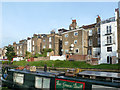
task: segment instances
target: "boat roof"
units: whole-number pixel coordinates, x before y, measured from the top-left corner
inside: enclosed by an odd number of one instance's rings
[[[106,77],[119,78],[120,78],[120,73],[108,72],[95,71],[84,71],[82,72],[81,72],[77,75],[84,75],[95,76]]]
[[[26,73],[31,74],[44,76],[49,76],[47,77],[51,76],[55,77],[53,76],[63,75],[65,73],[63,72],[58,71],[54,72],[46,71],[48,72],[43,71],[39,71],[33,72],[26,70],[21,70],[11,69],[8,71],[12,71],[18,73]]]

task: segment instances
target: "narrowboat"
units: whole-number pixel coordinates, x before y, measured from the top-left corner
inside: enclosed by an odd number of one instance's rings
[[[120,73],[101,72],[93,71],[83,71],[78,73],[74,76],[66,76],[65,72],[55,71],[35,71],[23,70],[9,69],[7,68],[3,70],[2,78],[1,78],[3,87],[4,86],[7,86],[8,88],[19,89],[24,89],[22,88],[29,89],[44,89],[55,90],[64,89],[68,90],[69,89],[86,90],[92,90],[94,88],[111,88],[117,90],[120,88]]]

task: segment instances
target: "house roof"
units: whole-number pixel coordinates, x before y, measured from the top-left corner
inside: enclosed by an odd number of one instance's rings
[[[82,28],[86,29],[90,28],[94,28],[96,24],[95,22],[94,24],[86,25],[84,26],[83,24]]]

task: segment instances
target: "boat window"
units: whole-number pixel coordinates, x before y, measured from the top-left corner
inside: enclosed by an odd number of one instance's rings
[[[50,79],[48,78],[44,78],[36,76],[35,79],[35,88],[48,88],[46,89],[50,88]]]
[[[42,78],[40,77],[35,77],[35,87],[38,88],[42,88]]]
[[[24,74],[14,73],[13,77],[13,81],[20,84],[23,84],[24,80]]]
[[[43,78],[43,88],[50,88],[50,79],[48,78]]]

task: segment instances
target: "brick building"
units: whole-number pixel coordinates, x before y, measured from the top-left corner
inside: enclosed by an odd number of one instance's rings
[[[42,49],[52,49],[54,53],[53,55],[62,55],[61,51],[62,47],[61,45],[62,41],[61,42],[62,38],[59,34],[55,33],[55,31],[53,30],[49,33],[51,34],[44,34],[40,35],[42,36]]]
[[[23,39],[25,40],[20,40],[19,43],[14,42],[13,44],[14,50],[17,56],[20,57],[25,57],[25,56],[27,49],[27,40]]]
[[[38,34],[34,34],[32,38],[31,39],[31,46],[32,46],[31,50],[33,55],[36,53],[40,53],[39,54],[41,53],[41,48],[42,44],[41,46],[42,39],[40,34],[36,35]]]
[[[93,64],[98,64],[98,60],[100,59],[100,55],[101,49],[100,48],[101,44],[100,46],[101,42],[100,35],[100,22],[101,20],[99,16],[96,18],[96,23],[84,26],[81,27],[86,31],[87,31],[88,41],[88,47],[86,47],[87,49],[87,61]]]

